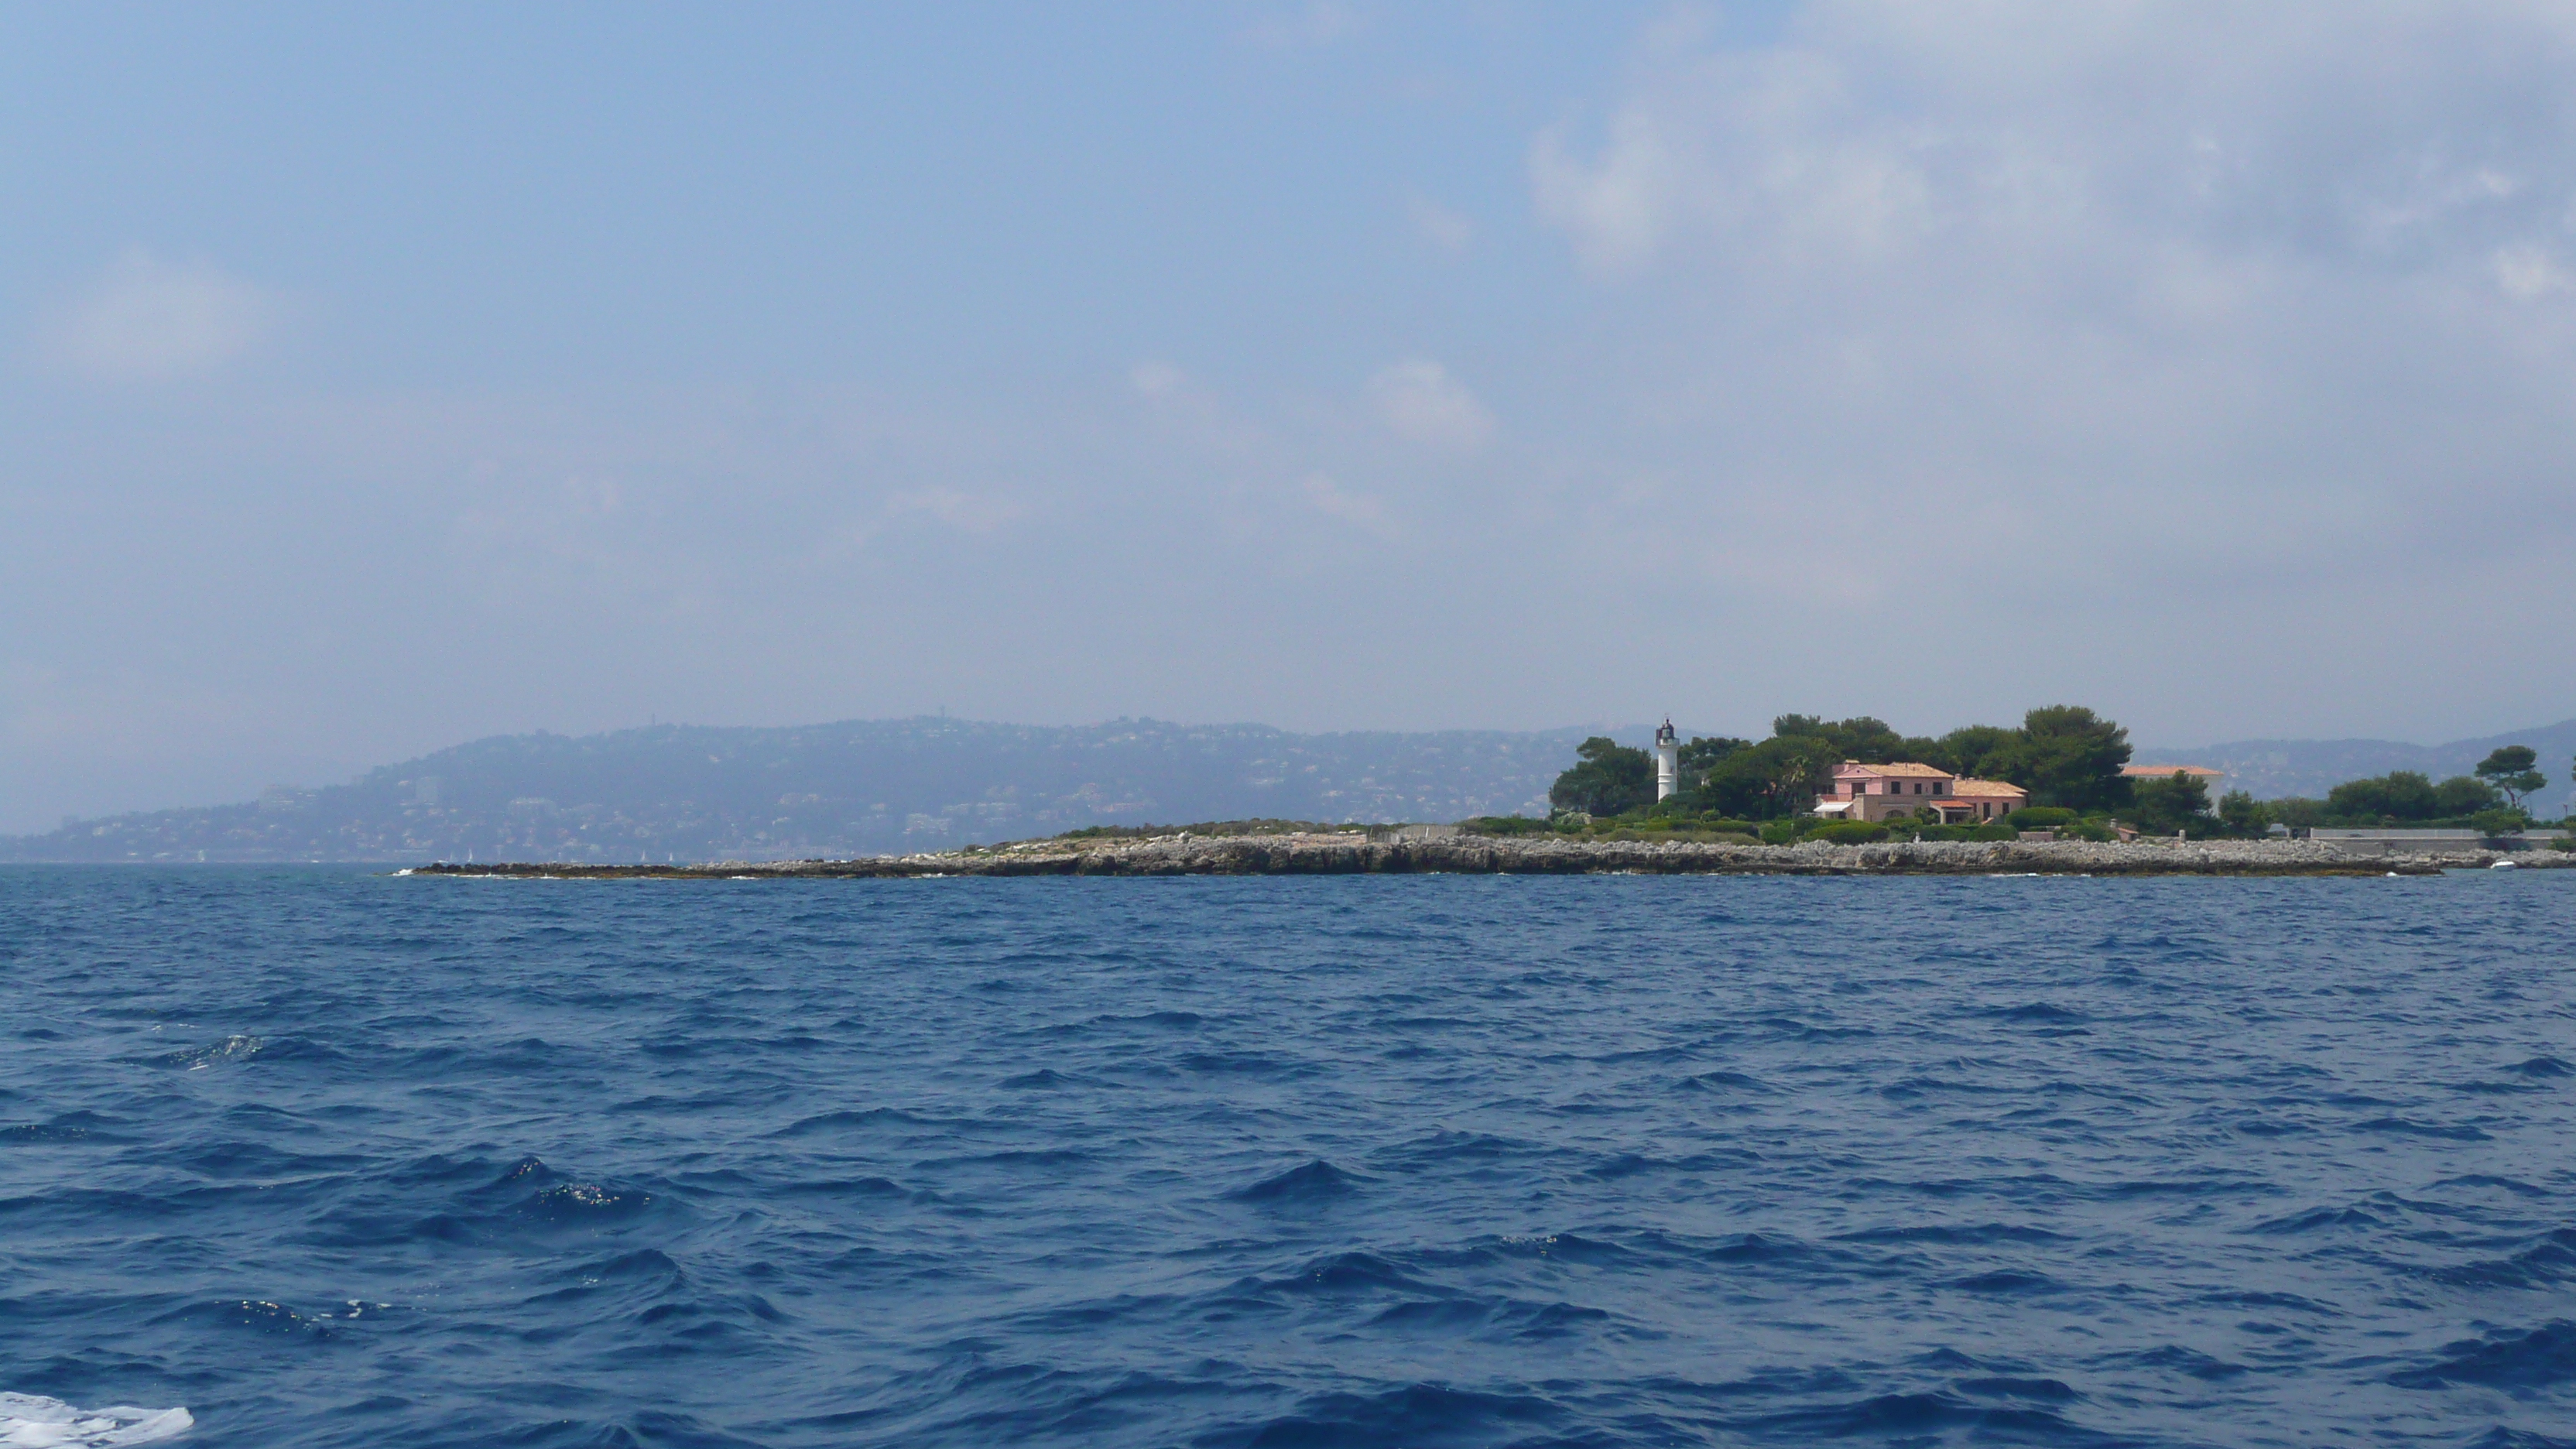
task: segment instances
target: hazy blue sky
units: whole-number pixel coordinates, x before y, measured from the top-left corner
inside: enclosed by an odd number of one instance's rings
[[[1684,5],[1345,4],[387,7],[15,5],[0,18],[0,830],[48,827],[62,814],[245,797],[492,732],[950,712],[1041,723],[1136,715],[1316,728],[1546,725],[1663,716],[1752,732],[1777,711],[1873,712],[1918,731],[2079,699],[2166,743],[2280,733],[2465,736],[2570,716],[2576,295],[2576,12],[2560,4],[2069,4],[1970,0]]]

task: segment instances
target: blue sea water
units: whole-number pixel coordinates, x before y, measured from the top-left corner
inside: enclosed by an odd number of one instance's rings
[[[195,1445],[828,1445],[2565,1444],[2576,1441],[2576,954],[2568,947],[2576,876],[2526,871],[2401,880],[1468,878],[566,883],[396,878],[344,870],[23,869],[0,871],[0,1394],[0,1443],[13,1403],[187,1409]]]

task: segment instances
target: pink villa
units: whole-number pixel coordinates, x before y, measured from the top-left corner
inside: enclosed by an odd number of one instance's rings
[[[1921,816],[1944,824],[1992,822],[2028,804],[2027,791],[2008,783],[1960,777],[1926,764],[1907,762],[1868,764],[1847,761],[1836,770],[1829,792],[1819,797],[1812,810],[1818,815],[1873,822],[1900,815]]]

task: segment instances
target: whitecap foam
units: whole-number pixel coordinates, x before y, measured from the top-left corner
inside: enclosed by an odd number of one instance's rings
[[[150,1409],[124,1405],[85,1410],[49,1397],[0,1392],[0,1449],[107,1449],[111,1446],[141,1445],[174,1438],[194,1426],[187,1408]]]

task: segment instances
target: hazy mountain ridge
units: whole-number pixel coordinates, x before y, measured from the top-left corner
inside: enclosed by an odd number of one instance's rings
[[[2244,789],[2262,799],[2298,796],[2321,798],[2334,784],[2400,769],[2418,771],[2436,779],[2467,773],[2492,750],[2503,745],[2529,745],[2539,753],[2539,767],[2551,781],[2530,803],[2539,814],[2554,817],[2567,811],[2571,797],[2571,758],[2576,758],[2576,718],[2545,726],[2430,746],[2373,739],[2309,740],[2259,739],[2226,742],[2191,748],[2138,747],[2133,756],[2137,763],[2201,764],[2227,772],[2220,789]]]
[[[1481,813],[1544,812],[1547,788],[1590,733],[1643,744],[1646,727],[1572,727],[1548,731],[1361,732],[1303,735],[1254,724],[1187,726],[1142,719],[1061,728],[921,717],[782,728],[663,726],[576,737],[541,734],[490,737],[372,771],[347,785],[265,792],[260,801],[74,821],[49,834],[0,838],[0,861],[418,861],[471,856],[592,861],[758,859],[886,853],[1047,834],[1084,826],[1273,817],[1336,821],[1452,820]],[[2191,748],[2139,747],[2137,762],[2208,764],[2261,798],[2321,794],[2340,781],[2407,768],[2438,777],[2465,772],[2500,743],[2534,746],[2552,783],[2533,803],[2548,816],[2567,808],[2576,719],[2545,727],[2431,746],[2380,740],[2244,740]]]
[[[372,771],[347,785],[266,792],[258,802],[74,821],[48,834],[0,840],[0,858],[26,861],[273,860],[411,861],[462,857],[595,860],[754,858],[881,853],[1054,833],[1084,826],[1267,817],[1340,821],[1439,820],[1544,807],[1546,790],[1587,731],[1297,734],[1259,725],[1186,726],[1141,719],[1072,727],[1017,726],[928,717],[782,728],[664,726],[579,737],[544,734],[492,737]]]

